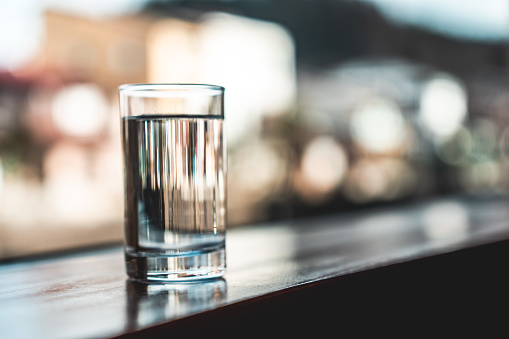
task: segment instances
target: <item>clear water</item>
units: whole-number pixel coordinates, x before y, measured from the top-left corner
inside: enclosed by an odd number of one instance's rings
[[[125,223],[126,257],[129,269],[140,272],[132,273],[141,276],[151,274],[166,276],[174,271],[199,270],[205,266],[224,265],[224,248],[226,217],[226,147],[223,136],[223,119],[206,116],[183,116],[146,115],[123,118],[123,129],[125,172]],[[182,257],[182,261],[190,262],[190,257],[204,255],[203,259],[193,258],[199,262],[190,265],[176,264],[173,258]],[[204,258],[218,251],[223,252],[214,259]]]

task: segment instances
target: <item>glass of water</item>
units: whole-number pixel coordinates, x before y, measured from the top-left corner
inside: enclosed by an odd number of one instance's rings
[[[224,127],[224,88],[219,86],[190,84],[134,84],[119,86],[119,92],[124,164],[125,214],[125,257],[127,274],[132,279],[146,281],[183,281],[219,277],[225,272],[226,192],[227,151]]]

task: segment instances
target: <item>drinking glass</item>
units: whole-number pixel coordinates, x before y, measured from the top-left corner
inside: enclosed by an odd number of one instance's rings
[[[181,281],[218,277],[224,274],[226,266],[225,242],[226,224],[226,189],[227,151],[224,127],[224,88],[219,86],[191,84],[128,84],[119,87],[120,108],[124,165],[125,213],[125,249],[126,271],[131,279],[145,281]]]

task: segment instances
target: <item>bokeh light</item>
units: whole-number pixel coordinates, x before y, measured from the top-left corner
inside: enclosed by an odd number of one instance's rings
[[[92,138],[102,131],[105,126],[109,111],[109,104],[101,91],[97,86],[88,84],[82,84],[65,87],[56,94],[52,104],[52,116],[56,125],[63,133],[72,137],[83,138]]]
[[[228,201],[229,221],[234,224],[242,224],[262,220],[265,216],[264,205],[283,191],[287,180],[290,169],[288,161],[289,152],[287,144],[276,139],[269,140],[254,140],[247,144],[244,144],[241,152],[230,152],[228,160]]]
[[[476,160],[481,160],[492,159],[495,155],[496,150],[497,146],[498,134],[497,128],[494,123],[490,120],[485,118],[476,118],[478,119],[473,119],[470,130],[471,130],[473,141],[472,158]]]
[[[397,105],[388,99],[379,98],[363,105],[353,112],[350,124],[351,133],[354,139],[363,147],[369,151],[376,153],[385,153],[393,151],[404,146],[407,136],[405,122],[401,112]]]
[[[361,203],[377,200],[390,200],[403,197],[411,192],[416,187],[417,179],[414,169],[401,159],[388,157],[386,158],[374,159],[364,158],[353,164],[351,170],[348,174],[344,189],[346,195],[350,200]]]
[[[277,115],[288,112],[293,108],[296,94],[294,49],[291,37],[281,26],[275,24],[222,13],[211,13],[201,18],[198,25],[180,20],[168,19],[154,25],[149,34],[149,82],[198,83],[210,83],[224,86],[228,91],[225,97],[225,112],[231,112],[226,120],[229,142],[233,147],[249,134],[256,134],[260,132],[263,116]]]
[[[2,194],[4,182],[4,170],[2,162],[2,160],[0,157],[0,197]]]
[[[435,144],[435,148],[438,156],[442,161],[450,165],[464,165],[468,163],[470,159],[474,145],[474,141],[472,136],[469,130],[463,127],[461,127],[449,139],[444,142],[439,143]]]
[[[454,134],[460,127],[466,117],[467,111],[466,93],[459,81],[451,77],[438,75],[432,78],[425,85],[422,92],[420,102],[420,118],[425,128],[429,131],[439,140],[443,140]]]
[[[467,192],[480,193],[491,193],[496,192],[502,178],[501,167],[499,163],[492,160],[482,160],[471,164],[471,165],[462,169],[460,178],[463,185]]]
[[[248,4],[242,1],[173,1],[125,0],[101,1],[26,0],[0,3],[0,208],[0,238],[0,256],[28,253],[37,249],[91,244],[102,239],[121,242],[123,194],[117,88],[119,84],[148,82],[209,83],[226,86],[225,109],[228,138],[228,223],[233,226],[283,218],[338,212],[450,195],[505,195],[509,193],[509,93],[507,89],[508,70],[509,10],[506,0],[495,0],[488,5],[471,1],[379,0],[294,2],[287,0]],[[461,212],[447,206],[426,211],[429,237],[444,238],[463,229]],[[432,226],[440,215],[449,215],[455,226],[444,230]]]
[[[305,148],[301,160],[297,188],[303,197],[312,201],[319,201],[337,189],[348,169],[348,160],[346,152],[342,146],[332,138],[327,136],[321,136],[312,140]]]
[[[269,142],[255,142],[245,146],[244,151],[236,156],[235,160],[236,164],[235,166],[239,166],[238,173],[238,183],[244,192],[249,195],[251,199],[259,200],[265,198],[269,195],[281,185],[286,171],[286,165],[283,158],[279,155],[273,144]]]

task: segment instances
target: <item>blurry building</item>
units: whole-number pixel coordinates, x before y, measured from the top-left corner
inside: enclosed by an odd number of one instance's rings
[[[50,11],[45,13],[45,35],[43,53],[47,69],[57,73],[65,80],[71,82],[89,82],[98,86],[108,94],[113,94],[119,85],[125,83],[138,83],[147,81],[148,67],[146,60],[147,49],[146,51],[147,34],[153,24],[153,19],[141,16],[130,16],[114,19],[94,20],[89,18]]]

